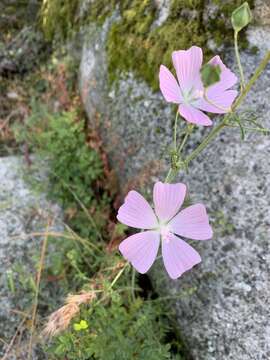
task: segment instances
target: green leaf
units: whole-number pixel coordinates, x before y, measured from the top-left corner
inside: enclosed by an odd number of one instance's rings
[[[233,11],[231,18],[232,25],[235,32],[239,32],[240,31],[250,23],[252,19],[252,14],[248,3],[246,2],[239,7]]]
[[[84,330],[88,328],[88,324],[87,321],[83,320],[81,320],[80,323],[81,329]]]
[[[216,83],[220,80],[221,69],[219,65],[205,64],[201,69],[200,74],[201,72],[201,79],[205,88],[206,88]]]
[[[87,321],[83,320],[81,320],[80,323],[74,323],[73,326],[74,330],[77,331],[86,330],[88,328],[88,324]]]

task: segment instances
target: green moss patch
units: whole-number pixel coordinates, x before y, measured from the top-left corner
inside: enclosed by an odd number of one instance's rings
[[[185,49],[195,44],[203,48],[207,59],[211,54],[211,50],[207,46],[208,39],[213,39],[218,46],[222,44],[231,44],[233,39],[233,33],[230,24],[230,17],[233,10],[241,4],[242,0],[232,1],[213,1],[217,6],[215,18],[209,18],[209,22],[203,21],[203,12],[205,8],[205,0],[176,0],[172,1],[168,18],[160,27],[154,27],[153,25],[157,15],[157,9],[153,6],[153,2],[149,0],[140,1],[134,0],[129,3],[128,8],[122,7],[121,20],[113,25],[109,34],[107,42],[107,49],[109,65],[109,77],[112,82],[119,77],[119,73],[132,71],[139,77],[145,80],[154,90],[158,90],[158,72],[160,64],[164,64],[171,68],[171,52],[177,49]],[[242,43],[243,45],[246,37],[242,37]],[[250,5],[253,5],[253,1],[250,1]]]
[[[109,32],[106,46],[108,58],[109,78],[111,82],[117,80],[120,74],[132,71],[138,77],[145,80],[155,91],[158,87],[158,70],[161,63],[171,67],[171,54],[174,49],[185,49],[195,44],[203,48],[206,58],[212,54],[208,46],[208,40],[214,40],[216,46],[232,44],[233,34],[230,19],[231,13],[244,1],[240,0],[212,0],[211,7],[213,14],[209,14],[209,19],[202,18],[208,12],[206,1],[202,0],[172,0],[167,20],[160,26],[155,26],[155,21],[158,16],[158,10],[153,0],[96,0],[90,3],[83,16],[79,20],[78,13],[80,5],[79,0],[45,0],[42,15],[42,22],[44,30],[48,37],[52,37],[55,33],[60,32],[66,36],[80,26],[91,22],[102,23],[115,9],[119,10],[121,16],[120,20],[114,23]],[[246,46],[245,35],[241,34],[240,42]],[[253,7],[254,0],[249,0],[249,6]]]
[[[43,2],[40,13],[40,23],[44,33],[47,40],[51,40],[55,37],[59,37],[67,38],[76,28],[77,23],[77,19],[76,15],[79,7],[79,0],[43,0]]]

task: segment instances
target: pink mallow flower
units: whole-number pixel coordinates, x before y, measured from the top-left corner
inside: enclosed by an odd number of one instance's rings
[[[192,45],[191,49],[175,51],[171,54],[174,67],[176,71],[178,82],[168,68],[163,65],[160,66],[159,78],[161,91],[166,101],[179,104],[178,110],[181,116],[190,123],[207,126],[212,125],[212,121],[203,111],[221,114],[229,112],[232,104],[237,95],[237,91],[228,89],[232,87],[237,81],[236,75],[224,65],[219,56],[214,57],[208,62],[213,66],[219,65],[221,72],[219,81],[208,87],[204,88],[201,78],[200,70],[201,70],[203,57],[201,48]]]
[[[126,197],[124,203],[120,208],[118,212],[117,219],[124,224],[139,229],[146,230],[130,236],[119,244],[119,249],[125,259],[129,261],[139,273],[146,273],[150,268],[154,262],[158,253],[160,241],[161,239],[163,261],[169,276],[173,279],[180,277],[184,272],[190,269],[201,261],[200,255],[188,244],[176,235],[189,238],[196,240],[209,240],[212,236],[212,231],[204,205],[200,204],[196,204],[188,207],[179,212],[180,208],[183,204],[186,193],[186,187],[183,183],[171,184],[157,182],[154,186],[153,194],[154,206],[154,211],[142,195],[135,191],[130,191]]]

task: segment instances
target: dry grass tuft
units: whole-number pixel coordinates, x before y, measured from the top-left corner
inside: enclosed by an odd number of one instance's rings
[[[90,303],[97,297],[94,291],[84,292],[84,291],[79,294],[72,295],[68,295],[66,300],[66,304],[53,313],[49,316],[48,321],[43,331],[43,335],[47,337],[52,337],[67,329],[72,319],[79,313],[80,309],[80,305]]]

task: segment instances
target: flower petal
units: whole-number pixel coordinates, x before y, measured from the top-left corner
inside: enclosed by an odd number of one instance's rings
[[[214,56],[209,62],[210,64],[215,65],[219,65],[221,70],[220,79],[220,81],[216,83],[209,87],[209,89],[213,90],[213,94],[215,92],[223,92],[231,87],[236,84],[237,80],[238,80],[236,76],[230,69],[226,67],[222,61],[219,56]]]
[[[170,234],[170,238],[168,241],[164,240],[162,242],[162,253],[164,265],[169,275],[173,280],[179,277],[185,272],[190,269],[195,265],[201,262],[201,258],[197,251],[195,250],[189,245],[186,242],[172,234]]]
[[[129,237],[120,243],[119,249],[125,259],[129,261],[139,273],[146,273],[150,268],[154,262],[157,255],[159,246],[160,238],[160,233],[153,231],[146,231],[135,234]]]
[[[212,125],[212,122],[208,116],[201,111],[190,105],[185,104],[181,104],[179,107],[179,112],[181,116],[185,118],[188,122],[199,125],[208,126]]]
[[[213,234],[211,226],[209,225],[209,221],[207,213],[204,205],[200,204],[196,204],[191,206],[190,206],[183,210],[173,218],[170,222],[170,227],[172,232],[178,235],[188,238],[196,240],[207,240],[211,238]]]
[[[175,103],[179,104],[182,100],[181,90],[175,78],[168,68],[163,65],[161,65],[159,75],[160,89],[166,101]]]
[[[233,90],[228,90],[221,92],[217,92],[211,91],[213,90],[209,88],[207,91],[207,99],[201,99],[195,104],[193,105],[195,106],[201,110],[209,112],[221,114],[229,112],[231,110],[231,106],[235,99],[237,95],[237,91]],[[206,100],[209,99],[209,102]],[[216,106],[213,105],[215,104]]]
[[[177,76],[181,89],[186,92],[190,91],[193,86],[197,89],[201,88],[200,87],[200,69],[202,65],[202,59],[203,57],[201,48],[194,46],[187,50],[181,50],[172,52],[172,58],[173,62],[177,75]]]
[[[177,214],[184,200],[186,192],[186,185],[181,183],[173,184],[165,184],[161,182],[157,182],[154,186],[153,195],[154,205],[156,214],[160,220],[167,221]]]
[[[119,209],[118,213],[117,218],[120,222],[124,224],[135,228],[144,229],[152,229],[158,227],[157,219],[152,208],[142,195],[135,191],[130,191],[126,197],[123,205]]]

